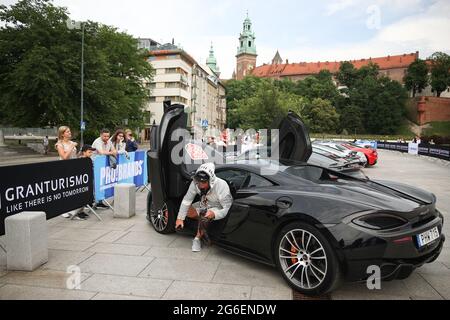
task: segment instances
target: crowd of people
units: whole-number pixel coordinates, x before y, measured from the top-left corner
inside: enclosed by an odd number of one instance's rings
[[[97,156],[102,155],[109,157],[111,167],[115,168],[117,162],[117,158],[120,154],[124,154],[129,160],[129,153],[134,152],[138,150],[138,145],[133,136],[133,132],[129,129],[124,130],[120,129],[116,130],[112,137],[110,131],[106,129],[101,130],[100,135],[92,144],[84,144],[79,150],[77,142],[72,141],[72,133],[70,128],[66,126],[61,126],[58,130],[58,138],[55,147],[58,153],[60,160],[67,160],[79,158],[89,158],[93,159]],[[78,220],[86,220],[89,216],[84,212],[84,208],[78,208],[80,209],[73,210],[62,215],[63,217]],[[101,201],[94,204],[94,207],[98,209],[105,209],[110,208]],[[46,152],[48,152],[48,136],[44,141],[44,148],[47,144]]]

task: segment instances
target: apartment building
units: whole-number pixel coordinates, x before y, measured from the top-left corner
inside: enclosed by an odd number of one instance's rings
[[[225,127],[226,117],[225,87],[209,66],[200,64],[186,52],[173,44],[165,44],[149,50],[149,56],[148,60],[152,65],[155,70],[155,75],[152,83],[146,83],[147,88],[151,91],[151,96],[146,108],[146,131],[145,138],[148,139],[150,126],[154,123],[159,124],[163,115],[163,102],[168,99],[173,103],[178,103],[184,105],[189,115],[188,127],[198,126],[202,126],[208,129],[216,129],[221,130]]]

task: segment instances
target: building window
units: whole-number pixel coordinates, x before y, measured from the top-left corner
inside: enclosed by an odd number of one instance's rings
[[[178,69],[177,71],[178,68],[166,68],[165,70],[166,74],[173,74],[178,73]]]
[[[241,41],[241,47],[243,47],[243,41]]]
[[[165,100],[169,100],[176,103],[181,103],[186,105],[187,103],[187,99],[179,96],[167,96],[166,95]]]
[[[180,88],[180,83],[178,82],[166,82],[165,84],[165,88]]]
[[[252,43],[253,42],[249,41],[249,47],[253,46],[252,45]]]

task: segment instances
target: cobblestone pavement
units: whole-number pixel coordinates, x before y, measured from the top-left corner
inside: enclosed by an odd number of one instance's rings
[[[146,192],[137,193],[137,215],[129,220],[113,219],[111,210],[99,211],[103,221],[98,221],[93,215],[86,221],[70,221],[61,217],[48,221],[49,233],[49,262],[34,272],[7,272],[4,238],[0,237],[0,299],[92,299],[96,300],[111,299],[184,299],[287,300],[292,299],[292,292],[275,269],[237,257],[214,247],[205,249],[200,253],[191,253],[191,239],[180,235],[160,235],[151,228],[146,219]],[[331,299],[450,299],[450,249],[448,241],[438,261],[418,269],[410,278],[401,281],[383,282],[381,290],[370,291],[362,284],[345,284],[331,295]],[[450,214],[450,167],[438,162],[388,151],[380,151],[380,165],[365,170],[370,177],[395,180],[419,186],[435,193],[438,198],[438,206],[449,222]],[[71,273],[67,273],[67,267],[77,265],[81,272],[80,290],[69,290],[66,285],[72,283]],[[446,223],[444,232],[450,234],[450,224]]]

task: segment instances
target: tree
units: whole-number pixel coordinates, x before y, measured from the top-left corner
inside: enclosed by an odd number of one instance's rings
[[[233,110],[240,122],[236,128],[241,128],[245,130],[250,129],[259,129],[272,128],[274,120],[282,117],[285,112],[284,108],[280,104],[280,91],[269,81],[263,81],[261,87],[252,95],[246,98],[239,100],[237,108]]]
[[[350,105],[343,108],[340,112],[340,126],[342,130],[347,130],[351,133],[356,133],[354,132],[360,133],[364,132],[363,119],[363,115],[362,111],[360,107],[355,105]]]
[[[296,83],[288,78],[284,78],[281,80],[274,80],[274,84],[280,91],[287,92],[294,92],[296,84]]]
[[[404,76],[404,80],[405,86],[408,90],[412,90],[413,94],[413,97],[415,97],[416,93],[419,92],[427,87],[429,79],[428,78],[428,68],[425,61],[420,59],[418,59],[408,67],[406,75]]]
[[[336,110],[332,105],[330,101],[319,98],[314,98],[310,103],[306,105],[304,111],[305,117],[305,121],[309,126],[311,132],[318,133],[335,133],[339,125],[339,115]]]
[[[322,73],[317,76],[310,76],[302,80],[297,82],[294,92],[298,95],[306,97],[312,100],[318,98],[326,99],[333,102],[336,100],[339,95],[339,93],[333,81],[331,74]]]
[[[335,75],[340,85],[349,87],[353,86],[357,78],[357,75],[358,71],[351,62],[346,61],[341,63],[339,70]]]
[[[358,106],[361,110],[363,114],[363,125],[367,132],[379,134],[395,134],[405,114],[405,106],[408,95],[404,87],[399,82],[394,81],[387,77],[375,77],[369,76],[356,82],[355,86],[351,88],[349,92],[351,104]]]
[[[433,90],[436,91],[438,97],[440,97],[441,93],[447,89],[450,85],[450,56],[445,53],[441,52],[436,52],[429,58],[431,61],[431,85]]]
[[[248,76],[241,80],[231,80],[226,83],[227,114],[227,128],[237,128],[240,126],[241,122],[237,108],[241,105],[241,100],[249,98],[253,96],[263,85],[263,81],[268,81],[252,76]]]
[[[68,30],[66,22],[69,16],[65,8],[56,7],[48,0],[22,0],[9,7],[0,6],[0,20],[5,23],[0,29],[0,107],[1,121],[15,126],[51,126],[68,125],[75,129],[79,128],[80,116],[81,30]],[[128,119],[131,129],[143,125],[143,107],[149,96],[148,90],[144,87],[143,80],[151,81],[153,73],[151,65],[147,62],[145,52],[138,51],[136,40],[127,34],[118,32],[115,28],[88,21],[85,25],[85,75],[84,94],[85,118],[88,129],[97,131],[104,127],[115,128],[121,126],[124,119]]]

